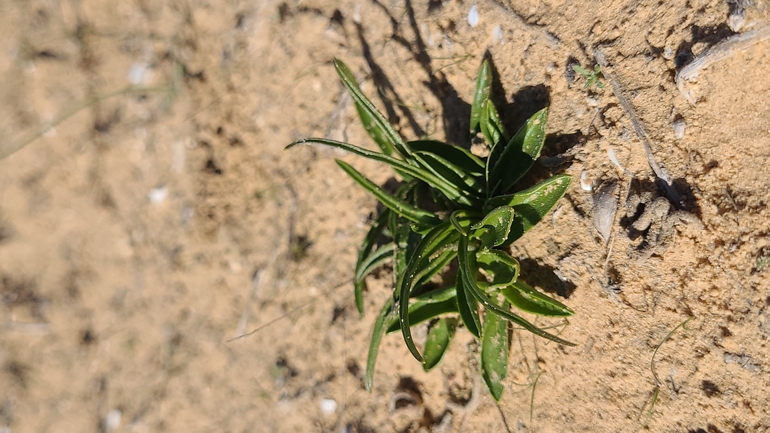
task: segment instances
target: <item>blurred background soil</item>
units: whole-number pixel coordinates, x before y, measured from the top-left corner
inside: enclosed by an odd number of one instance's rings
[[[157,431],[320,432],[633,432],[643,427],[655,432],[770,432],[770,180],[770,41],[759,43],[701,72],[697,82],[688,86],[700,100],[693,106],[676,89],[674,74],[695,56],[730,35],[763,27],[770,22],[766,4],[744,0],[638,1],[491,0],[207,1],[5,0],[0,5],[0,148],[10,154],[0,161],[0,432],[153,432]],[[389,295],[391,276],[387,270],[370,279],[364,319],[355,311],[351,280],[358,246],[376,209],[376,202],[341,172],[333,161],[341,157],[381,184],[394,174],[374,163],[330,149],[306,147],[283,151],[288,142],[312,135],[372,146],[330,63],[335,56],[345,61],[368,94],[407,139],[427,136],[467,146],[469,105],[477,69],[487,50],[498,73],[505,120],[516,126],[542,106],[551,107],[544,157],[527,181],[567,172],[577,179],[557,209],[512,249],[536,284],[577,311],[562,336],[580,345],[569,349],[514,330],[505,395],[498,406],[479,383],[476,342],[461,328],[441,366],[425,374],[396,334],[384,338],[372,393],[363,390],[366,350],[376,310]],[[658,215],[648,231],[633,228],[639,212],[663,194],[648,165],[643,147],[605,77],[604,88],[583,88],[586,81],[571,65],[592,69],[596,47],[605,55],[611,72],[650,135],[655,159],[672,176],[690,224],[678,224],[674,212]],[[619,203],[611,250],[593,225],[595,191],[614,182]],[[669,332],[689,317],[695,317],[663,344],[656,356],[657,401],[650,411],[656,380],[650,368],[653,351]],[[643,199],[627,214],[625,203],[631,196]]]

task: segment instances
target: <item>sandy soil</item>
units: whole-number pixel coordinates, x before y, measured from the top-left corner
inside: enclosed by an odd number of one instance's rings
[[[766,4],[754,2],[739,16],[741,1],[562,1],[478,2],[479,24],[467,23],[472,1],[205,1],[8,0],[0,4],[0,151],[20,150],[0,160],[0,432],[84,432],[88,431],[411,432],[509,431],[530,432],[635,432],[645,423],[657,382],[649,366],[657,345],[688,316],[694,318],[661,346],[654,360],[660,387],[646,429],[656,432],[770,432],[770,181],[770,41],[761,42],[703,71],[690,89],[700,98],[693,106],[676,89],[674,74],[693,57],[732,34],[756,29],[770,22]],[[384,339],[372,394],[361,386],[368,339],[376,309],[389,294],[388,271],[370,279],[365,318],[356,313],[350,283],[356,251],[377,204],[339,170],[333,160],[341,157],[382,184],[394,174],[373,163],[324,148],[282,149],[300,137],[323,136],[371,145],[330,65],[334,56],[344,59],[369,95],[408,138],[426,136],[467,144],[467,118],[476,70],[488,49],[504,90],[506,119],[515,125],[546,104],[551,111],[543,162],[532,176],[570,173],[595,187],[588,192],[575,182],[556,211],[512,248],[533,281],[577,311],[562,335],[580,345],[567,349],[515,330],[505,395],[498,406],[478,382],[477,343],[461,328],[443,364],[426,375],[395,334]],[[571,73],[571,64],[593,67],[596,47],[605,55],[611,72],[648,132],[655,160],[669,172],[688,212],[656,216],[651,230],[636,233],[624,207],[628,197],[662,197],[630,120],[605,78],[605,89],[584,89],[584,79]],[[593,192],[616,181],[620,211],[613,227],[613,254],[594,227]],[[674,122],[686,125],[683,137],[675,135]],[[626,172],[610,162],[611,150]]]

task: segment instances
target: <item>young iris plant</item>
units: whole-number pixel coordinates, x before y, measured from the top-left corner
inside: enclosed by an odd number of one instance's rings
[[[428,370],[436,366],[447,349],[460,321],[481,343],[481,371],[487,387],[497,401],[501,398],[508,366],[509,321],[539,336],[564,345],[575,345],[538,327],[511,311],[511,306],[532,314],[556,317],[570,316],[574,312],[561,303],[537,291],[519,278],[519,263],[507,253],[508,247],[539,222],[563,195],[570,184],[571,175],[558,175],[522,191],[511,193],[512,187],[530,168],[539,155],[545,139],[547,108],[535,113],[517,133],[509,136],[491,99],[492,71],[486,59],[481,65],[471,111],[470,133],[480,130],[490,146],[489,156],[483,159],[460,147],[432,140],[404,141],[360,89],[346,65],[335,58],[335,69],[351,95],[364,127],[382,152],[375,152],[346,143],[318,138],[300,140],[286,147],[309,143],[332,146],[391,166],[405,180],[394,194],[389,194],[342,160],[336,163],[360,185],[376,197],[385,207],[367,234],[360,249],[354,279],[355,299],[358,310],[363,316],[365,277],[389,260],[393,262],[395,285],[393,294],[381,308],[375,324],[368,354],[365,387],[371,392],[375,364],[381,339],[386,332],[400,331],[411,354]],[[456,260],[458,265],[455,281],[445,287],[431,289],[428,282]],[[415,346],[410,327],[427,320],[432,322],[422,352]],[[377,244],[382,236],[390,241],[382,245]],[[438,208],[438,213],[425,208]]]

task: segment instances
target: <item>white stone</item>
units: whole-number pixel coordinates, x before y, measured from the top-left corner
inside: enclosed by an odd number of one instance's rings
[[[478,24],[480,19],[477,4],[474,3],[470,9],[468,15],[467,19],[470,26],[475,28]]]
[[[323,399],[320,404],[320,406],[321,410],[324,415],[331,415],[335,412],[337,408],[337,404],[335,400],[331,399]]]

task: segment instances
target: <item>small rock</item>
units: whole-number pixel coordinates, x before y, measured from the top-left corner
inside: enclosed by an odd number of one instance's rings
[[[592,210],[593,218],[593,224],[604,240],[608,241],[611,233],[615,215],[618,205],[616,197],[616,193],[618,185],[616,181],[609,181],[602,185],[593,196],[594,206]]]
[[[120,426],[121,422],[122,414],[119,409],[113,409],[108,412],[105,421],[105,427],[107,431],[114,431]]]
[[[588,172],[584,169],[581,174],[580,181],[581,188],[585,191],[591,191],[593,188],[593,184],[592,180],[588,177]]]
[[[473,4],[469,11],[467,19],[468,20],[468,24],[472,27],[476,27],[478,24],[480,19],[477,4]]]
[[[331,399],[323,399],[320,404],[320,406],[321,410],[324,415],[331,415],[335,412],[337,408],[337,404],[335,400]]]
[[[503,41],[503,31],[501,26],[499,25],[498,25],[493,28],[492,33],[492,41],[495,43],[502,43]]]
[[[168,189],[163,185],[161,185],[152,189],[148,195],[149,200],[153,204],[158,205],[164,202],[168,196]]]
[[[673,123],[673,125],[674,135],[677,140],[681,139],[684,137],[686,128],[686,124],[683,118],[679,117]]]
[[[739,6],[732,9],[728,17],[727,23],[729,28],[735,32],[739,32],[743,27],[745,20],[746,12],[745,8]]]

